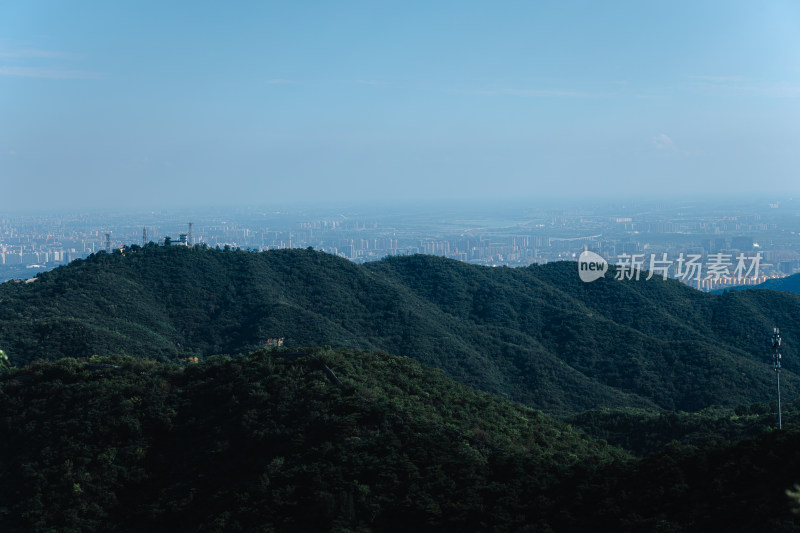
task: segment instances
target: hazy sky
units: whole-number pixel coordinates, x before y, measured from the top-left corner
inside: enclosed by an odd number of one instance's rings
[[[763,1],[670,2],[466,2],[367,2],[19,1],[0,2],[0,209],[277,203],[302,200],[344,202],[396,199],[490,198],[657,193],[800,191],[800,3]]]

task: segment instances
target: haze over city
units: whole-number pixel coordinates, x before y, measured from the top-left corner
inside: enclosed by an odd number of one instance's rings
[[[239,2],[233,9],[206,2],[73,3],[34,1],[3,3],[0,13],[0,208],[8,212],[101,208],[278,205],[284,202],[351,203],[561,197],[796,193],[800,163],[800,6],[793,2],[554,3],[406,2],[379,3]]]

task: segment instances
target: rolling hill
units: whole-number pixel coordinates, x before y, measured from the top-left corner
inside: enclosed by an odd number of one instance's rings
[[[764,289],[787,292],[796,294],[800,294],[800,274],[794,274],[781,278],[769,279],[760,284],[751,286],[739,286],[727,290],[751,290]]]
[[[4,531],[254,531],[406,531],[411,528],[456,530],[519,528],[526,523],[544,523],[551,510],[542,493],[570,475],[580,463],[582,473],[627,457],[625,453],[531,409],[470,389],[410,360],[379,353],[321,350],[290,352],[263,351],[237,358],[215,356],[200,364],[182,367],[129,357],[73,359],[37,363],[0,379],[0,510]],[[504,484],[512,471],[521,490],[512,494]]]
[[[771,432],[733,444],[690,446],[674,444],[642,461],[530,408],[463,386],[411,359],[365,351],[306,349],[302,350],[263,350],[241,357],[213,356],[198,364],[168,365],[142,357],[120,356],[38,362],[0,375],[0,514],[5,532],[278,531],[798,531],[786,490],[798,482],[800,434],[796,428]]]
[[[287,346],[318,345],[378,350],[410,356],[465,384],[556,414],[572,414],[601,406],[694,411],[713,405],[734,406],[772,400],[774,385],[767,340],[773,324],[784,330],[785,392],[787,399],[798,395],[796,326],[800,317],[800,296],[768,291],[748,291],[718,295],[705,294],[669,280],[616,281],[611,275],[590,284],[579,281],[574,262],[522,268],[487,268],[430,256],[397,257],[363,265],[311,250],[282,250],[259,253],[179,247],[132,247],[110,254],[101,253],[41,275],[28,284],[10,282],[0,285],[0,345],[18,366],[37,359],[144,353],[165,362],[191,356],[244,353],[261,348],[269,338],[285,337]]]

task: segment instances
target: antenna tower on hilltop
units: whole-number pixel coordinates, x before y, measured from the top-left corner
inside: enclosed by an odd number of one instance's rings
[[[777,404],[778,410],[778,423],[779,429],[782,429],[781,411],[780,390],[781,357],[779,351],[781,344],[781,339],[779,331],[779,328],[775,327],[773,331],[772,342],[774,361],[774,371],[776,372],[777,380],[777,384],[778,400]]]

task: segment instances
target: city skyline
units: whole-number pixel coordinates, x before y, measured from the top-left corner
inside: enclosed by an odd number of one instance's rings
[[[0,216],[0,279],[32,279],[32,275],[102,251],[116,252],[126,246],[155,244],[196,245],[257,251],[309,247],[360,263],[374,261],[393,255],[428,254],[486,266],[522,266],[560,261],[576,261],[585,249],[596,253],[614,265],[628,264],[653,272],[667,265],[669,275],[704,291],[741,283],[752,284],[770,277],[778,277],[800,272],[798,201],[785,197],[779,201],[757,200],[732,204],[720,200],[670,203],[663,199],[646,202],[552,206],[490,203],[435,209],[364,206],[359,209],[316,208],[271,210],[259,209],[218,210],[204,213],[193,210],[106,213],[90,212],[67,214]],[[718,272],[755,267],[754,276],[715,275],[711,265],[716,263]]]

